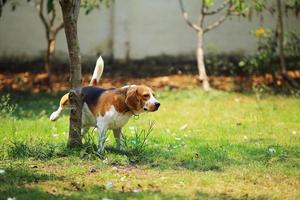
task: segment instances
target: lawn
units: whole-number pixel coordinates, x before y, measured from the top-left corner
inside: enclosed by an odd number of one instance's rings
[[[94,152],[94,134],[91,130],[82,149],[72,150],[66,148],[68,125],[68,112],[56,122],[49,122],[48,117],[58,104],[60,94],[12,94],[9,102],[1,93],[0,144],[0,184],[0,199],[14,198],[21,199],[156,199],[293,199],[300,199],[300,102],[297,97],[272,95],[262,93],[252,94],[231,93],[218,91],[204,92],[199,89],[160,91],[157,95],[162,105],[159,111],[132,118],[124,129],[127,144],[124,152],[116,151],[112,133],[108,139],[106,152],[99,157]],[[145,139],[150,123],[154,123],[153,129]],[[144,139],[146,143],[142,146]]]

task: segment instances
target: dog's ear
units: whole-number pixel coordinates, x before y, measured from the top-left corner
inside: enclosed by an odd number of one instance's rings
[[[137,87],[132,87],[128,88],[126,95],[125,102],[126,104],[129,108],[131,110],[137,111],[141,109],[140,97],[139,99],[138,94],[138,92]]]

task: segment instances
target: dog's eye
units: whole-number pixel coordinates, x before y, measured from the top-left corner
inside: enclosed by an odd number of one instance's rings
[[[148,94],[144,94],[143,97],[145,98],[149,98],[151,96]]]

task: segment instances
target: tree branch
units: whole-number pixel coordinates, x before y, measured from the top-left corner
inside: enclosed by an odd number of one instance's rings
[[[54,5],[51,11],[52,14],[50,18],[49,16],[50,27],[52,27],[54,23],[56,16],[56,12],[55,5]]]
[[[205,0],[202,0],[201,5],[201,11],[199,17],[199,28],[200,26],[203,31],[203,26],[205,15],[204,16],[205,6]]]
[[[57,34],[60,30],[64,28],[64,22],[61,22],[54,30],[55,34]]]
[[[224,15],[217,20],[217,21],[210,25],[206,28],[204,29],[204,33],[205,33],[217,27],[223,23],[229,15],[228,13]]]
[[[225,0],[221,6],[220,4],[220,8],[219,6],[216,10],[210,11],[209,12],[207,8],[204,8],[204,10],[203,14],[206,15],[213,15],[218,13],[224,9],[228,4],[229,6],[230,1],[229,0],[226,0],[226,2]]]
[[[2,9],[4,5],[4,4],[3,0],[0,0],[0,18],[2,14]]]
[[[36,0],[35,2],[35,6],[38,12],[40,18],[42,22],[45,27],[47,32],[49,31],[49,26],[43,14],[43,0]]]
[[[49,17],[49,24],[51,31],[52,29],[55,35],[63,28],[64,28],[64,24],[63,21],[56,27],[54,29],[54,24],[56,16],[56,9],[54,4],[53,7],[51,11],[52,15],[50,16]]]
[[[201,31],[201,28],[195,24],[191,22],[188,18],[188,15],[186,11],[185,10],[182,0],[179,0],[179,2],[181,10],[183,17],[188,25],[196,31],[199,32],[197,31]]]
[[[204,29],[204,33],[205,33],[217,27],[223,23],[227,18],[230,15],[234,14],[235,5],[230,1],[228,1],[229,6],[226,13],[216,21],[212,24],[208,26],[208,27]]]

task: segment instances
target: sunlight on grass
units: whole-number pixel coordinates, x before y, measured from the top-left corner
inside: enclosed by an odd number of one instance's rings
[[[101,198],[120,199],[295,199],[300,196],[299,189],[300,185],[300,102],[296,97],[267,95],[262,96],[214,91],[208,93],[195,89],[190,90],[162,91],[157,93],[162,105],[158,112],[141,115],[130,120],[123,130],[128,142],[127,151],[122,152],[115,149],[115,141],[110,133],[107,150],[102,157],[92,156],[90,146],[85,146],[81,149],[71,151],[65,147],[68,135],[68,118],[67,113],[56,122],[49,122],[48,117],[58,102],[58,96],[45,94],[31,95],[12,94],[9,104],[18,106],[12,109],[2,108],[0,135],[1,158],[0,165],[6,172],[0,176],[0,198],[15,197],[19,199],[32,199],[38,197],[45,199],[59,198],[80,199],[84,198],[97,199]],[[136,134],[134,130],[146,131],[153,120],[156,124],[146,140]],[[139,144],[134,144],[143,140],[146,145],[139,149]],[[104,186],[109,182],[113,184],[110,190]],[[96,133],[91,132],[95,142]]]

